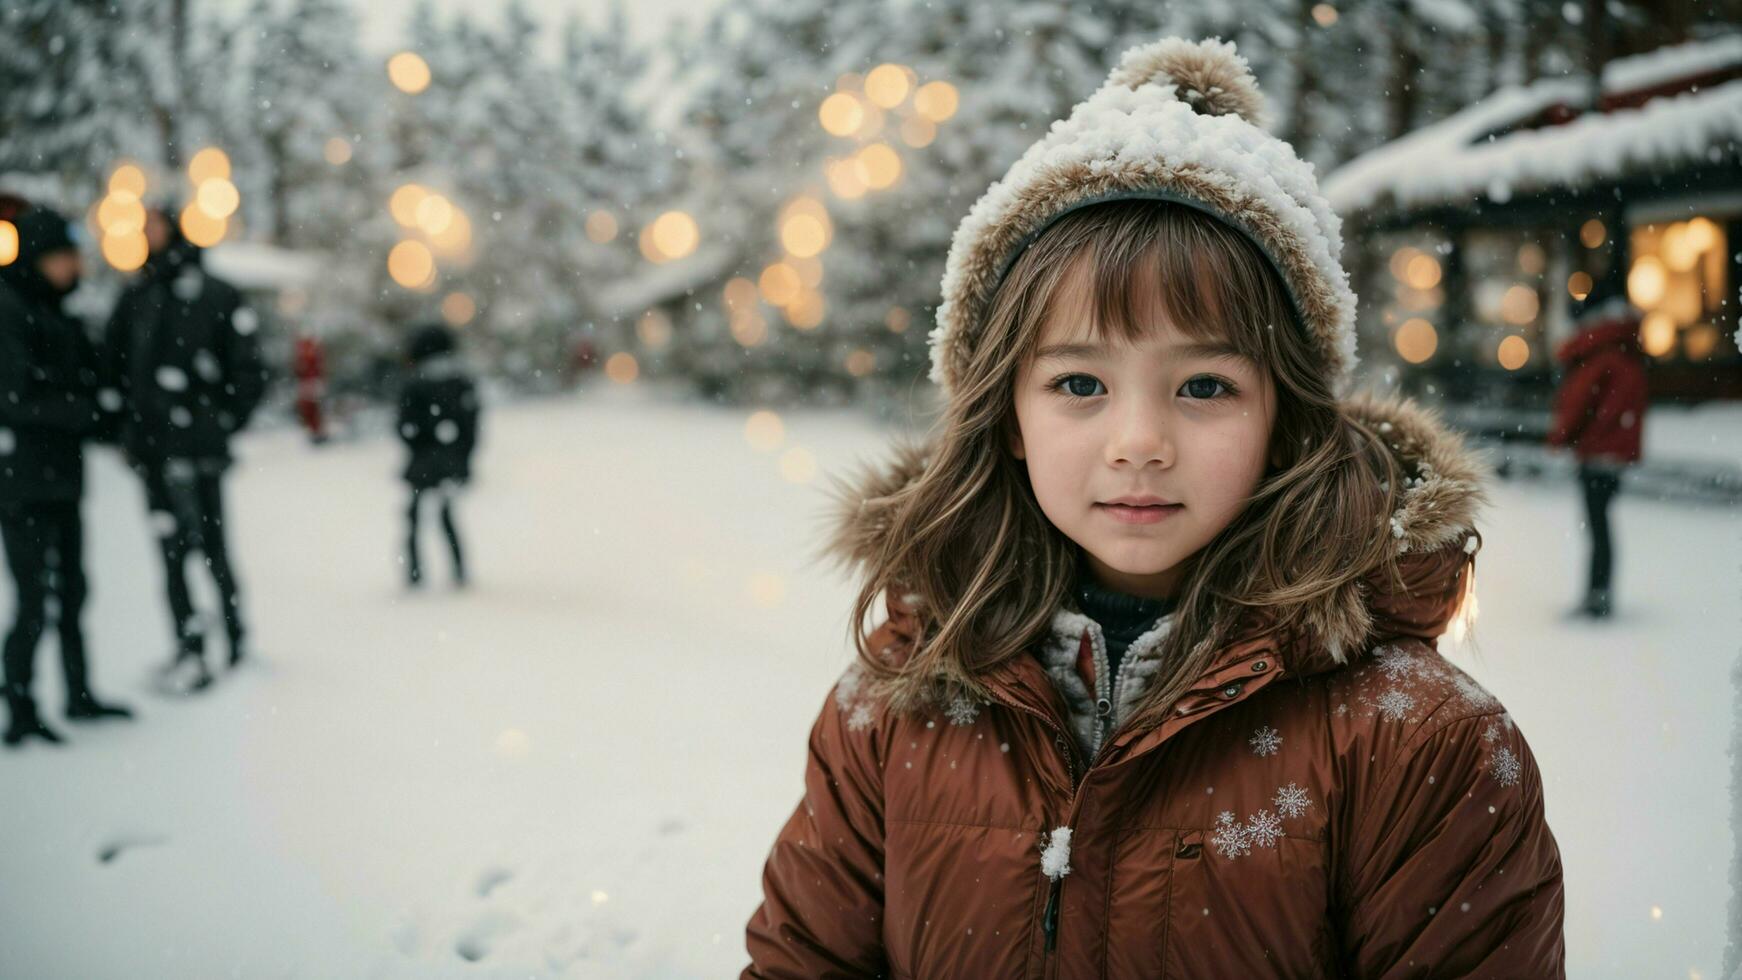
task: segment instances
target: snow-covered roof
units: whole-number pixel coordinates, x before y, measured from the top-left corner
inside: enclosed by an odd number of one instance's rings
[[[657,305],[685,295],[713,280],[726,271],[738,258],[737,249],[725,243],[714,243],[701,248],[686,258],[647,268],[641,275],[600,288],[595,300],[597,307],[607,315],[618,317],[636,316]]]
[[[1499,136],[1491,135],[1557,105],[1578,106],[1585,93],[1585,81],[1571,77],[1504,88],[1466,109],[1351,160],[1324,180],[1324,192],[1336,209],[1346,215],[1385,205],[1405,210],[1484,197],[1501,203],[1516,195],[1551,188],[1578,188],[1648,170],[1721,160],[1742,136],[1742,79],[1653,98],[1637,106],[1578,116],[1564,125],[1519,129]],[[1742,33],[1663,49],[1609,63],[1603,72],[1602,89],[1606,96],[1645,90],[1742,66]]]
[[[309,286],[318,280],[326,263],[320,255],[294,251],[263,243],[237,241],[221,243],[203,251],[203,264],[207,271],[241,289],[282,289]]]

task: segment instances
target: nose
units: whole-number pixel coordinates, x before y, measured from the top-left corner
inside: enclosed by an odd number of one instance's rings
[[[1164,413],[1153,405],[1134,399],[1114,413],[1107,445],[1107,461],[1114,466],[1128,465],[1141,468],[1154,463],[1165,469],[1173,464],[1175,453],[1169,426],[1164,424]]]

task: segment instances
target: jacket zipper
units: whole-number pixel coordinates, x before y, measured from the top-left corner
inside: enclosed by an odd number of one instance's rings
[[[1059,914],[1059,901],[1063,878],[1051,881],[1048,900],[1043,916],[1044,949],[1049,954],[1056,950]]]
[[[1055,745],[1064,759],[1074,797],[1077,780],[1074,753],[1069,742],[1070,736],[1061,727],[1043,713],[998,696],[994,691],[993,698],[1008,708],[1034,716],[1053,732]],[[1059,903],[1062,878],[1051,880],[1048,900],[1042,919],[1045,952],[1050,955],[1056,948],[1059,914]]]

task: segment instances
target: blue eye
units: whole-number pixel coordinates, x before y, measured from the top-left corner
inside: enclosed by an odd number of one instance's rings
[[[1180,390],[1188,398],[1207,400],[1232,394],[1234,390],[1232,386],[1221,379],[1210,376],[1199,376],[1189,379]]]
[[[1098,394],[1104,393],[1105,389],[1098,380],[1090,376],[1081,374],[1071,374],[1055,380],[1051,386],[1056,390],[1061,390],[1072,397],[1083,398],[1093,397]]]

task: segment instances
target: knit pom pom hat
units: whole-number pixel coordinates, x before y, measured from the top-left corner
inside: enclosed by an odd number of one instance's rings
[[[981,336],[990,299],[1023,250],[1065,214],[1102,202],[1135,199],[1168,201],[1207,213],[1242,233],[1266,256],[1287,288],[1298,322],[1336,388],[1346,381],[1355,363],[1355,299],[1340,261],[1340,221],[1319,191],[1312,166],[1298,158],[1288,144],[1260,128],[1263,99],[1248,66],[1229,41],[1168,38],[1128,50],[1103,87],[1053,126],[977,201],[955,232],[946,265],[936,327],[931,336],[932,379],[949,394],[963,376]]]

